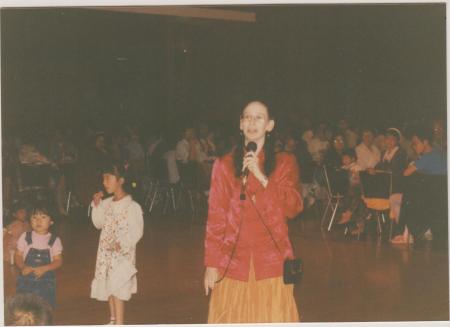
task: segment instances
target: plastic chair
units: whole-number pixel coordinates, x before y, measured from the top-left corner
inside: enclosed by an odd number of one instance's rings
[[[156,165],[154,165],[153,177],[147,183],[147,192],[145,198],[145,205],[148,209],[150,215],[157,205],[163,203],[163,214],[166,214],[169,206],[171,205],[173,212],[176,212],[178,208],[176,197],[176,193],[179,188],[177,184],[173,184],[168,182],[168,172],[167,161],[163,158],[161,158]]]

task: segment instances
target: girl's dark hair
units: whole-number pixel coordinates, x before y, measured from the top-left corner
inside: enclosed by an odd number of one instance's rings
[[[125,162],[117,162],[113,161],[105,164],[102,168],[101,173],[104,174],[110,174],[115,176],[118,178],[123,178],[124,182],[122,186],[123,190],[128,194],[132,194],[134,187],[132,187],[136,184],[134,184],[133,179],[129,171]]]
[[[275,167],[276,159],[275,149],[274,144],[274,136],[273,131],[270,133],[266,133],[265,140],[263,148],[265,156],[264,167],[264,172],[268,177],[272,173]],[[244,151],[245,143],[245,136],[241,133],[237,146],[233,152],[233,160],[234,164],[235,176],[238,177],[241,175],[243,164]],[[269,119],[274,119],[267,105],[260,101],[256,101],[261,103],[266,109],[269,117]],[[245,106],[243,110],[247,107]]]

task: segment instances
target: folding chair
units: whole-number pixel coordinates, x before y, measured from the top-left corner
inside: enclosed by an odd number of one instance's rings
[[[349,186],[349,178],[348,171],[340,169],[332,168],[325,166],[322,167],[323,171],[323,176],[325,180],[327,193],[328,201],[323,214],[321,222],[322,227],[327,217],[328,210],[331,209],[332,213],[328,226],[327,230],[330,231],[334,222],[337,211],[339,206],[348,190]]]
[[[145,198],[145,205],[148,209],[148,212],[151,214],[154,209],[159,205],[157,204],[162,204],[163,214],[166,214],[169,206],[171,206],[175,214],[178,208],[177,204],[176,193],[180,187],[176,184],[169,183],[168,178],[168,171],[167,162],[165,159],[161,158],[158,163],[155,167],[157,171],[155,171],[152,178],[147,183],[147,190]]]
[[[51,190],[50,185],[50,179],[51,169],[50,165],[46,164],[20,164],[18,171],[18,190],[21,196],[26,195],[30,196],[34,198],[48,198],[50,194]]]
[[[374,217],[376,218],[378,234],[381,238],[383,229],[381,225],[386,223],[385,212],[390,209],[390,198],[392,191],[392,173],[388,171],[383,171],[377,170],[374,175],[366,172],[360,172],[360,176],[363,199],[370,213],[367,219]],[[393,221],[391,219],[390,226],[389,238],[392,238]]]

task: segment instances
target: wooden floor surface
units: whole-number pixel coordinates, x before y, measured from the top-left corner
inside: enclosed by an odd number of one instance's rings
[[[421,320],[449,320],[449,281],[448,245],[423,241],[410,246],[392,246],[386,240],[378,241],[376,237],[368,237],[359,241],[345,238],[339,228],[330,233],[320,230],[319,213],[312,212],[290,223],[290,233],[297,255],[304,260],[305,273],[302,283],[295,288],[295,296],[304,322],[382,321]],[[139,243],[137,257],[138,279],[138,293],[126,305],[126,324],[205,323],[207,318],[208,300],[203,291],[203,251],[204,223],[197,219],[191,228],[189,217],[158,216],[146,217],[144,239]],[[59,234],[64,244],[64,265],[57,275],[57,309],[55,313],[55,324],[105,324],[109,319],[107,304],[89,298],[91,281],[93,277],[99,232],[83,214],[78,213],[64,220],[59,227]],[[5,297],[14,293],[16,269],[5,263],[4,270]]]

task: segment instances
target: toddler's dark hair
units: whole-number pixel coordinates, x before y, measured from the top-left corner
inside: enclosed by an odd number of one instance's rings
[[[7,299],[5,307],[5,325],[10,326],[36,326],[53,325],[52,310],[50,305],[43,299],[35,294],[27,293],[22,293]]]
[[[50,226],[49,231],[53,233],[55,229],[58,221],[58,217],[57,213],[56,206],[52,201],[46,200],[36,200],[31,203],[31,205],[29,215],[30,220],[32,216],[36,214],[43,214],[49,216],[53,222],[53,225]]]

